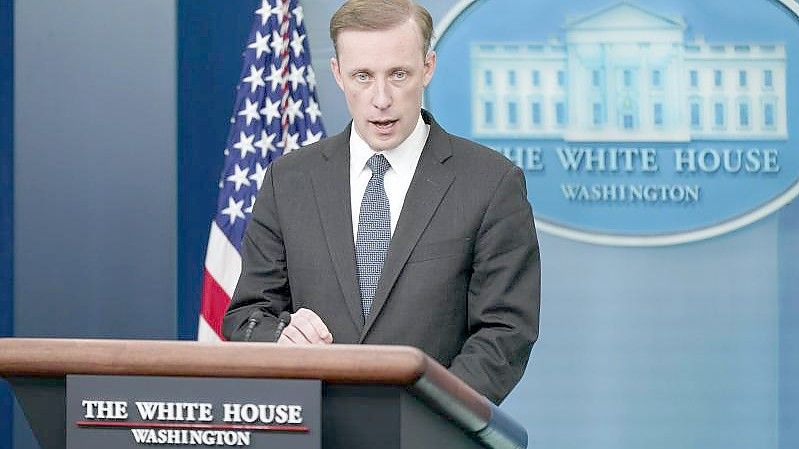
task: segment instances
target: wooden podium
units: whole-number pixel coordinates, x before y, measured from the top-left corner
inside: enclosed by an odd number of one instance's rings
[[[34,339],[1,338],[0,343],[0,374],[9,381],[42,449],[63,449],[65,445],[65,379],[68,374],[234,378],[316,379],[322,380],[322,447],[326,449],[390,448],[525,448],[528,444],[526,431],[487,400],[422,352],[414,348],[397,346],[333,345],[290,346],[267,343],[209,343],[169,341],[121,340]]]

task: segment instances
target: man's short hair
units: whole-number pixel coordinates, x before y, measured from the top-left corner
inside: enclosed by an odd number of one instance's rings
[[[430,13],[424,8],[412,0],[348,0],[335,12],[330,21],[330,35],[337,55],[337,39],[340,33],[345,30],[371,31],[380,30],[386,30],[400,25],[411,19],[417,24],[421,34],[423,55],[428,53],[433,35],[433,22]]]

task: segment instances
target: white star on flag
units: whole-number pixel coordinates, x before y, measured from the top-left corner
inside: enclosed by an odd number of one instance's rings
[[[248,153],[255,153],[255,149],[253,145],[253,141],[256,135],[248,135],[243,131],[241,131],[239,141],[233,145],[233,148],[240,150],[241,154],[241,159],[244,159]]]
[[[244,201],[235,201],[232,197],[228,197],[228,206],[220,211],[220,213],[229,216],[230,224],[234,224],[237,218],[244,219],[245,215],[243,214],[242,209]]]
[[[257,9],[255,12],[256,15],[260,15],[261,17],[260,22],[261,20],[261,27],[267,23],[268,19],[271,15],[271,7],[267,0],[263,0],[262,3],[261,8]]]
[[[310,65],[308,67],[307,65],[306,76],[306,80],[307,84],[311,90],[315,90],[316,85],[315,74],[315,73],[313,69]]]
[[[256,162],[255,173],[251,174],[248,179],[256,182],[257,188],[260,191],[266,171],[266,167],[261,165],[262,164]]]
[[[248,98],[246,98],[246,104],[244,108],[237,114],[240,116],[245,116],[247,126],[249,126],[252,120],[260,120],[260,115],[258,111],[258,102],[253,102]]]
[[[226,178],[227,181],[235,183],[235,190],[239,191],[242,185],[250,186],[250,182],[247,176],[249,172],[249,167],[245,167],[243,170],[237,163],[234,167],[235,173],[231,175]]]
[[[279,112],[280,101],[273,102],[268,98],[266,97],[264,107],[260,111],[261,115],[265,116],[266,124],[269,124],[273,119],[277,118],[279,119],[281,115],[280,110]]]
[[[242,79],[243,82],[250,84],[250,93],[254,93],[259,86],[265,86],[264,80],[262,78],[262,74],[265,68],[256,69],[255,65],[250,65],[250,75]]]
[[[297,67],[292,63],[290,67],[290,72],[287,79],[291,82],[292,86],[292,90],[296,90],[298,85],[306,84],[306,80],[304,78],[304,73],[306,69],[306,66]]]
[[[278,23],[282,23],[286,14],[284,3],[282,0],[278,0],[275,7],[271,9],[271,13],[275,15],[277,17],[277,21]]]
[[[294,15],[296,22],[297,26],[298,26],[302,25],[303,17],[303,12],[302,8],[299,6],[292,10],[292,14]]]
[[[283,80],[282,70],[278,67],[270,66],[270,75],[265,78],[265,81],[269,81],[271,85],[271,91],[276,91],[279,86],[282,86]]]
[[[321,139],[322,135],[321,131],[315,134],[313,133],[312,132],[310,128],[306,130],[306,138],[302,143],[303,146],[319,141]]]
[[[319,108],[318,103],[312,99],[309,99],[309,103],[308,107],[304,111],[310,118],[312,122],[316,121],[318,117],[321,117],[321,112]]]
[[[256,197],[255,196],[251,196],[251,201],[249,206],[248,207],[244,209],[244,212],[248,214],[252,214],[252,213],[256,199]]]
[[[304,50],[303,43],[306,37],[305,35],[299,35],[295,29],[292,36],[290,45],[294,51],[295,57],[299,57],[300,53]]]
[[[280,54],[282,51],[285,43],[283,38],[277,31],[272,32],[272,41],[270,45],[276,54]]]
[[[287,103],[285,113],[288,117],[290,124],[293,124],[295,119],[300,119],[303,117],[302,108],[303,101],[301,98],[296,101],[290,97],[287,99]]]
[[[298,143],[299,133],[289,133],[286,138],[285,145],[284,154],[288,153],[301,147]]]
[[[276,136],[275,134],[268,134],[265,130],[261,130],[261,139],[254,144],[261,150],[261,157],[266,159],[268,152],[272,151],[273,152],[277,151],[276,147],[274,146],[273,142]]]
[[[256,36],[254,41],[247,47],[256,50],[256,58],[260,58],[262,53],[270,53],[270,49],[268,43],[269,37],[268,33],[266,36],[262,36],[260,32],[256,32]]]

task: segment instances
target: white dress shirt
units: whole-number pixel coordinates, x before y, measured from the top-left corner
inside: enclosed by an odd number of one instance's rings
[[[425,124],[420,113],[416,126],[412,132],[398,147],[380,152],[385,156],[391,166],[384,176],[384,184],[390,207],[390,224],[392,236],[396,227],[405,198],[407,192],[429,133],[429,125]],[[352,126],[350,138],[350,180],[353,238],[357,241],[357,236],[360,208],[364,193],[372,174],[371,170],[366,163],[374,155],[378,153],[371,149]]]

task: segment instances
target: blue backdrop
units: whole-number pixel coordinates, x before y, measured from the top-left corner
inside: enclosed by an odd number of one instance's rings
[[[13,0],[0,0],[0,337],[13,335],[13,195],[13,41]],[[0,381],[0,447],[9,448],[12,441],[11,423],[12,397],[5,381]]]

